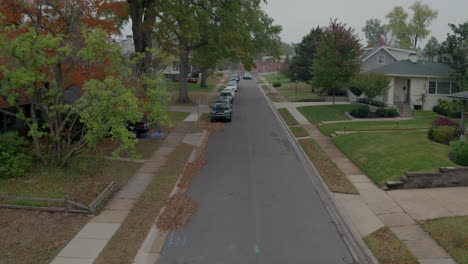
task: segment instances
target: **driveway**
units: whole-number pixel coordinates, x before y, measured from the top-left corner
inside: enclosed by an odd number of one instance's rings
[[[352,263],[352,258],[317,193],[309,177],[260,91],[254,81],[242,80],[239,84],[239,90],[234,105],[233,121],[223,131],[214,133],[210,138],[207,148],[208,163],[195,177],[187,193],[199,201],[199,210],[192,220],[185,228],[171,232],[168,236],[157,264],[248,264],[252,263],[273,264],[299,264],[306,263],[329,264]]]

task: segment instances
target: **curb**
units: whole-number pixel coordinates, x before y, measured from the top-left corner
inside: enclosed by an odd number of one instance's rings
[[[156,224],[160,216],[165,210],[167,206],[161,207],[161,209],[145,239],[137,253],[133,261],[133,264],[155,264],[159,258],[160,254],[165,242],[168,235],[170,231],[162,231],[157,228]],[[187,191],[187,188],[182,189],[178,187],[178,185],[183,176],[183,172],[188,165],[190,163],[196,160],[200,155],[205,147],[207,143],[208,138],[210,134],[207,130],[203,130],[203,132],[200,138],[184,166],[183,170],[168,197],[178,193],[183,194]]]
[[[323,202],[339,233],[349,250],[354,259],[354,263],[359,263],[363,264],[367,263],[372,264],[378,264],[377,260],[366,246],[351,220],[340,203],[336,200],[326,184],[320,176],[320,174],[299,145],[288,128],[284,120],[279,115],[272,103],[258,84],[257,87],[261,92],[273,113],[278,120],[288,140],[291,144],[299,159],[303,165],[311,180],[315,187],[314,188]],[[312,172],[313,172],[320,177],[315,177]]]

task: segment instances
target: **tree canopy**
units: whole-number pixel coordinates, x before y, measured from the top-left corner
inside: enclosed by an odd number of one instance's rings
[[[360,57],[361,46],[357,35],[352,28],[348,27],[344,24],[336,21],[336,20],[331,20],[329,25],[324,31],[315,54],[317,58],[312,65],[311,69],[314,76],[312,80],[314,85],[328,90],[332,90],[334,95],[338,89],[347,87],[350,80],[353,75],[359,72],[360,66],[359,55]]]
[[[460,25],[449,24],[449,25],[453,33],[448,33],[446,40],[442,42],[439,52],[440,60],[445,63],[451,66],[454,70],[451,76],[461,90],[468,90],[468,21]]]
[[[369,102],[373,99],[378,96],[382,96],[390,87],[390,78],[381,73],[367,73],[363,74],[357,74],[351,79],[350,86],[354,88],[351,90],[356,96],[360,96],[363,93],[370,99]]]
[[[101,12],[92,5],[109,1],[54,1],[46,2],[42,1],[24,0],[19,5],[18,14],[4,15],[0,28],[0,74],[1,78],[0,97],[11,106],[7,109],[0,109],[1,113],[19,118],[27,124],[34,146],[35,155],[44,164],[64,165],[68,159],[95,145],[103,137],[108,136],[122,143],[116,153],[123,149],[133,146],[136,142],[135,135],[128,130],[125,123],[139,121],[146,114],[150,121],[164,121],[166,115],[163,107],[168,97],[157,78],[148,74],[136,79],[122,57],[120,47],[111,39],[111,34],[118,32],[118,26],[113,22],[119,21],[117,14],[111,15],[111,9]],[[11,1],[1,1],[0,6],[5,9]],[[117,20],[113,21],[105,18],[115,16]],[[149,88],[144,92],[142,86]],[[28,106],[23,108],[19,102]],[[99,23],[97,28],[92,26]]]
[[[312,76],[311,67],[314,61],[317,48],[319,42],[322,36],[323,31],[320,27],[316,27],[311,30],[306,36],[304,36],[301,42],[295,45],[295,51],[296,55],[291,59],[290,68],[289,74],[292,80],[296,80],[304,82],[308,82],[312,80]]]

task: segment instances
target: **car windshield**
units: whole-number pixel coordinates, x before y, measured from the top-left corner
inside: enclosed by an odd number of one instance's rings
[[[238,83],[234,81],[230,81],[228,84],[228,86],[234,86]]]
[[[224,92],[219,95],[223,97],[227,97],[231,96],[231,93],[230,92]]]
[[[224,111],[228,110],[228,107],[224,105],[215,105],[213,108],[214,111]]]

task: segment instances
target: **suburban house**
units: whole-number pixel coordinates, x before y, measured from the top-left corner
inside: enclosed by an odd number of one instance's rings
[[[451,100],[447,95],[458,92],[458,88],[449,78],[449,73],[453,69],[442,62],[421,60],[415,51],[382,46],[377,48],[364,50],[364,54],[361,58],[361,72],[371,72],[382,73],[391,78],[391,83],[390,88],[384,96],[376,99],[383,101],[388,106],[395,106],[400,112],[411,113],[411,110],[430,110],[438,104],[438,99]],[[355,96],[350,96],[351,101],[356,100]]]
[[[163,64],[165,65],[161,65],[161,71],[164,75],[165,78],[170,79],[176,82],[179,78],[180,71],[179,66],[180,64],[178,59],[174,57],[168,61]],[[123,55],[128,56],[129,56],[135,52],[133,37],[132,35],[127,35],[125,39],[119,40],[118,43],[121,46]],[[197,72],[197,70],[194,66],[190,65],[189,71],[189,75],[190,74]]]

